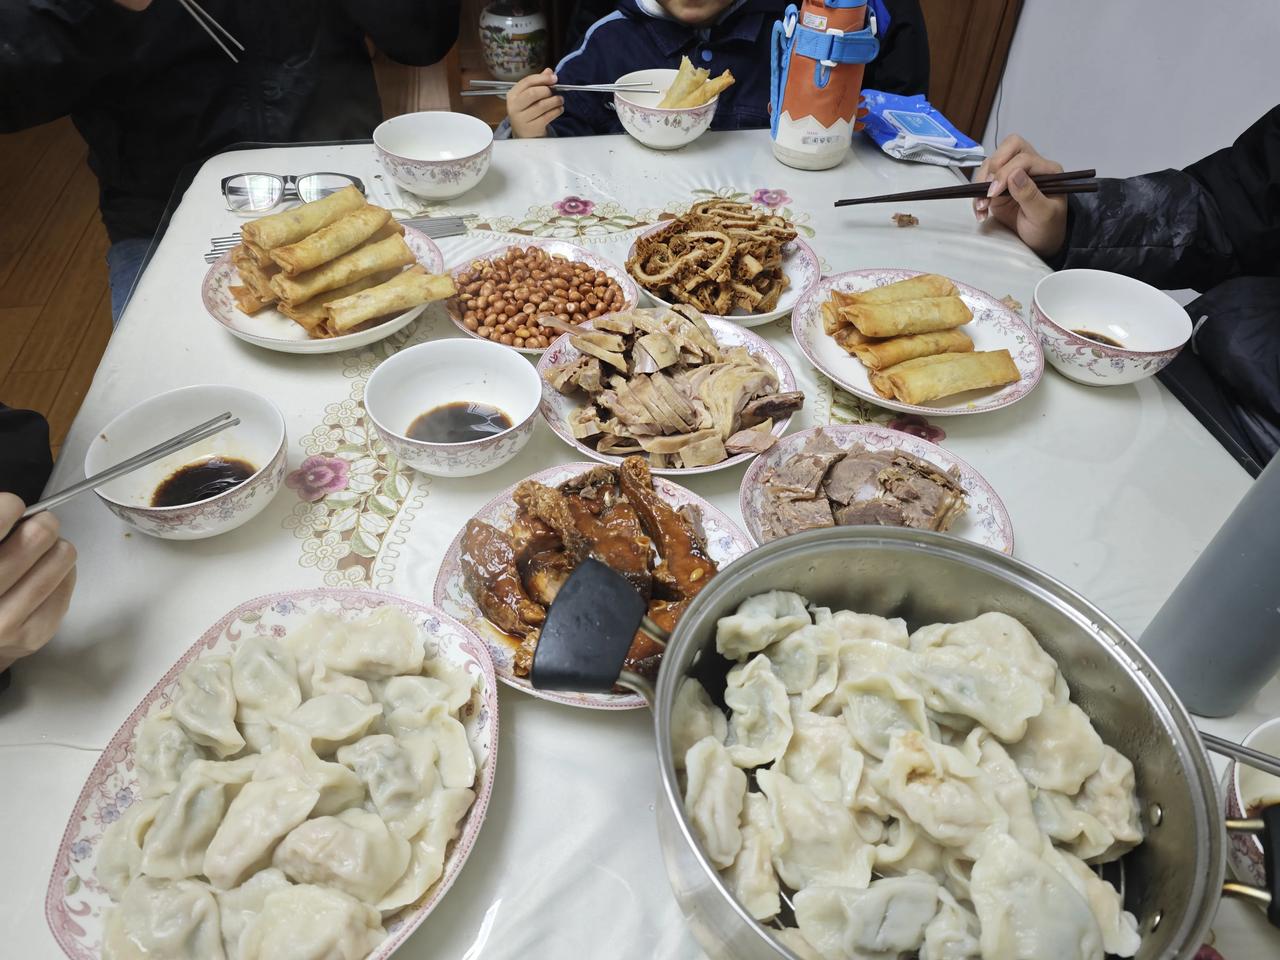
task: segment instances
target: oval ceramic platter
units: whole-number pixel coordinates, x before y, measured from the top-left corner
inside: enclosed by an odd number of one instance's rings
[[[1038,336],[1018,313],[987,293],[953,280],[963,301],[973,313],[973,320],[959,328],[971,337],[976,351],[1008,350],[1021,375],[1019,380],[1003,387],[962,393],[919,405],[883,398],[872,387],[865,366],[854,356],[845,352],[823,328],[820,305],[830,298],[831,291],[859,292],[920,275],[920,271],[889,269],[867,269],[822,278],[792,311],[792,334],[809,360],[836,384],[851,393],[884,408],[933,416],[981,413],[1005,407],[1028,395],[1038,383],[1044,370],[1044,358]]]
[[[545,373],[549,368],[577,359],[581,354],[570,342],[571,334],[563,334],[545,350],[537,365],[537,370],[543,377],[543,393],[539,411],[553,431],[564,441],[586,456],[605,463],[619,464],[623,457],[600,453],[593,447],[574,437],[569,425],[569,417],[582,406],[580,395],[566,396],[546,382]],[[772,367],[778,379],[777,393],[793,392],[798,389],[794,374],[784,357],[764,339],[729,319],[706,316],[718,345],[728,348],[745,346],[751,355],[762,359]],[[651,468],[654,475],[681,476],[706,473],[733,467],[750,459],[756,454],[742,453],[708,466],[684,468]],[[794,415],[788,415],[774,423],[771,431],[774,436],[783,437]],[[590,329],[590,323],[583,325],[583,329]]]
[[[525,237],[500,246],[493,246],[492,238],[478,236],[451,248],[451,256],[457,257],[447,270],[455,279],[477,260],[491,260],[504,254],[512,247],[540,247],[551,255],[586,264],[595,269],[603,272],[619,285],[624,301],[621,312],[634,309],[639,301],[639,288],[623,267],[584,248],[562,240]],[[462,332],[478,339],[486,339],[467,329],[464,323],[450,312],[449,317]],[[541,355],[546,348],[510,347],[527,354]],[[460,256],[453,251],[465,252],[468,245],[477,247],[477,252]]]
[[[442,657],[474,678],[477,688],[460,716],[477,763],[475,799],[446,855],[443,874],[417,902],[382,920],[388,935],[367,960],[386,960],[437,906],[465,864],[485,817],[493,785],[498,749],[498,701],[493,666],[484,644],[471,631],[433,607],[381,592],[326,588],[279,593],[253,599],[235,608],[210,627],[176,662],[131,713],[112,738],[87,779],[69,819],[55,859],[46,899],[46,918],[57,943],[71,960],[97,960],[101,953],[105,915],[112,902],[94,876],[103,831],[141,796],[134,760],[135,732],[140,720],[171,703],[177,691],[179,674],[204,652],[230,653],[242,639],[256,635],[284,636],[318,610],[336,614],[348,620],[359,619],[386,605],[398,607],[424,631],[427,654]]]
[[[821,269],[816,253],[804,240],[797,238],[782,245],[782,263],[784,272],[788,280],[788,287],[782,291],[776,308],[766,313],[755,314],[739,311],[729,315],[703,314],[707,319],[718,318],[746,327],[759,326],[787,316],[820,279]],[[636,243],[639,239],[669,228],[667,223],[661,223],[640,233],[628,250],[628,261],[634,255]],[[644,296],[656,306],[672,306],[672,304],[637,283]]]
[[[745,473],[740,488],[740,509],[748,531],[759,545],[774,539],[765,522],[766,503],[765,478],[768,473],[799,452],[820,428],[839,447],[848,450],[855,442],[873,451],[898,449],[927,461],[943,471],[956,470],[959,484],[964,491],[967,509],[947,533],[1011,555],[1014,542],[1012,525],[1005,505],[992,487],[972,466],[936,444],[900,431],[872,424],[837,424],[801,431],[785,438],[755,460]]]
[[[600,709],[632,709],[646,706],[644,699],[634,693],[578,693],[540,690],[533,687],[527,678],[517,676],[513,667],[517,641],[500,630],[486,618],[466,588],[461,565],[462,541],[465,525],[449,546],[441,562],[433,593],[433,602],[442,610],[476,633],[488,646],[498,679],[536,697],[573,706]],[[707,550],[719,569],[753,548],[751,540],[728,516],[689,490],[661,477],[654,477],[654,489],[672,507],[694,506],[700,511],[707,540]],[[512,497],[516,484],[502,492],[471,517],[506,531],[514,520],[517,510]],[[576,462],[548,468],[525,479],[555,486],[598,466],[590,462]]]
[[[202,297],[207,311],[219,325],[241,340],[269,349],[287,353],[322,354],[341,352],[377,342],[404,328],[426,309],[427,304],[420,305],[373,326],[332,338],[312,338],[303,327],[270,306],[248,316],[238,309],[228,287],[239,283],[239,277],[229,251],[211,265],[202,283]],[[419,231],[407,226],[403,237],[418,261],[429,273],[438,274],[444,270],[443,256],[433,241]]]

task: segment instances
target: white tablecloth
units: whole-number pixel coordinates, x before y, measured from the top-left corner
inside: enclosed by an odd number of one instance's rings
[[[429,600],[440,554],[469,515],[502,486],[576,455],[541,423],[528,449],[498,473],[465,480],[414,479],[391,522],[365,506],[369,490],[384,479],[377,459],[353,455],[350,485],[322,505],[305,504],[288,488],[246,527],[210,541],[170,542],[133,534],[90,495],[57,511],[80,553],[80,585],[68,619],[50,647],[15,670],[13,687],[0,698],[0,903],[1,955],[28,958],[58,955],[40,910],[55,850],[84,777],[119,723],[186,647],[223,613],[250,597],[284,589],[355,583]],[[698,957],[667,884],[652,817],[657,781],[647,713],[599,713],[553,705],[504,687],[496,790],[484,829],[458,884],[399,954],[407,958]],[[1156,380],[1110,389],[1082,387],[1048,370],[1035,393],[1013,406],[988,415],[935,418],[948,446],[984,474],[1010,508],[1018,554],[1087,595],[1136,636],[1241,496],[1249,478]],[[492,230],[563,235],[621,261],[638,226],[714,192],[769,202],[802,225],[828,273],[871,266],[933,270],[1026,304],[1046,267],[1002,228],[976,226],[966,200],[834,210],[838,197],[945,185],[953,175],[937,168],[897,163],[860,143],[842,167],[821,173],[796,172],[773,160],[765,133],[709,134],[679,153],[654,154],[626,137],[499,142],[485,182],[447,209],[477,213]],[[111,343],[65,445],[51,488],[80,479],[86,446],[96,430],[129,405],[158,392],[197,382],[234,383],[268,395],[286,412],[291,464],[363,443],[362,387],[377,360],[407,341],[459,334],[436,307],[405,333],[368,351],[326,356],[285,356],[236,341],[204,313],[199,292],[210,238],[234,232],[241,222],[223,207],[217,181],[234,172],[340,170],[371,179],[377,173],[369,145],[230,152],[207,163],[183,199]],[[795,428],[839,418],[893,419],[888,412],[847,402],[810,368],[781,322],[761,331],[789,357],[809,401]],[[1214,926],[1218,945],[1230,960],[1274,954],[1280,942],[1255,910],[1230,902]],[[1280,709],[1280,685],[1273,683],[1248,710],[1205,727],[1235,738]],[[740,468],[689,480],[688,485],[736,518]],[[450,263],[501,240],[484,233],[440,242]],[[917,213],[920,225],[904,230],[889,220],[898,211]]]

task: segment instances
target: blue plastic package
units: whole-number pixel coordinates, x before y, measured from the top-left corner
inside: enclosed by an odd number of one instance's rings
[[[863,105],[870,111],[863,120],[866,134],[884,151],[895,158],[939,165],[962,167],[979,165],[986,156],[984,148],[956,128],[922,96],[901,96],[868,89],[863,89]]]

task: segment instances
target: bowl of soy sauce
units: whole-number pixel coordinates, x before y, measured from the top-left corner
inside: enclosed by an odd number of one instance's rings
[[[402,350],[382,363],[371,376],[365,390],[365,407],[378,435],[396,457],[422,473],[443,477],[465,477],[487,472],[505,464],[518,454],[532,435],[543,390],[535,367],[521,354],[499,344],[468,338],[452,338],[424,343]]]
[[[100,429],[86,453],[85,468],[87,476],[103,470],[226,410],[241,421],[236,425],[154,463],[94,489],[110,511],[141,532],[165,539],[187,540],[208,538],[237,528],[260,513],[283,485],[286,465],[286,435],[283,415],[273,403],[252,391],[225,385],[194,385],[159,394],[129,408]]]

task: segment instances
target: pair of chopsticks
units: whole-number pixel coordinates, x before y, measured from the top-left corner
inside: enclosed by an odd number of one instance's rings
[[[991,181],[962,184],[954,186],[867,197],[842,199],[835,202],[833,206],[838,207],[898,201],[913,201],[956,198],[981,198],[986,196],[991,186]],[[1095,169],[1090,169],[1052,174],[1032,176],[1033,180],[1045,195],[1052,196],[1096,192],[1098,188]]]
[[[624,92],[658,92],[650,81],[632,81],[624,83],[576,85],[572,84],[553,84],[551,89],[558,92],[597,92],[601,93]],[[462,97],[487,96],[504,96],[514,86],[514,82],[491,80],[471,80],[471,89],[460,92]]]
[[[20,519],[25,519],[53,508],[81,493],[129,473],[240,423],[239,418],[233,417],[231,412],[227,411],[117,464],[26,508]]]
[[[439,239],[466,234],[468,227],[468,221],[477,218],[474,213],[452,216],[409,218],[396,221],[401,224],[419,230],[431,239]],[[216,237],[210,239],[211,248],[204,256],[205,262],[213,263],[241,243],[243,237],[239,234]]]
[[[238,58],[214,31],[214,27],[238,49],[243,52],[245,47],[195,0],[178,0],[190,15],[227,55],[233,62],[238,63]]]

